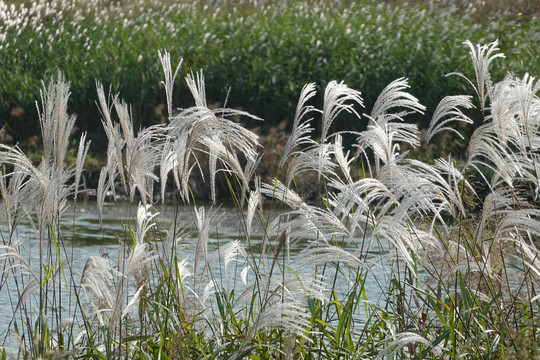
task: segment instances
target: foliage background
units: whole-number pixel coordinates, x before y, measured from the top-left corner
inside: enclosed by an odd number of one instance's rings
[[[444,95],[465,93],[467,84],[457,77],[443,77],[458,68],[467,75],[472,75],[472,68],[462,42],[468,39],[474,43],[487,43],[498,38],[508,60],[493,65],[492,76],[499,81],[510,68],[515,72],[525,68],[534,75],[540,73],[537,44],[540,39],[540,23],[537,6],[526,1],[513,2],[511,7],[507,2],[413,1],[404,6],[401,2],[301,1],[210,1],[205,5],[177,2],[140,0],[130,1],[96,1],[84,2],[59,0],[38,2],[22,1],[0,1],[0,120],[13,142],[22,142],[39,133],[35,100],[39,98],[40,80],[55,77],[60,69],[71,82],[70,111],[78,116],[77,126],[93,139],[93,153],[102,148],[99,110],[95,103],[95,80],[99,79],[131,104],[137,127],[165,121],[166,109],[157,57],[158,50],[169,50],[173,59],[184,58],[181,74],[204,69],[208,104],[222,105],[226,100],[229,107],[241,108],[264,119],[263,131],[276,126],[284,120],[290,122],[301,86],[316,81],[322,90],[330,80],[341,80],[362,92],[366,108],[370,108],[382,88],[398,77],[408,77],[413,94],[427,107],[426,115],[413,119],[426,129],[433,110]],[[177,80],[176,104],[187,108],[193,102],[180,75]],[[361,130],[364,124],[343,119],[338,126],[344,129]],[[262,125],[252,122],[249,127]]]

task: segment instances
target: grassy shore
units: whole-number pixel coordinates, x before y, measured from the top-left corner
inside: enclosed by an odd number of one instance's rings
[[[413,119],[427,110],[411,92],[408,80],[399,76],[388,83],[368,108],[361,92],[343,82],[329,81],[320,93],[317,83],[307,83],[297,95],[290,136],[279,150],[279,159],[270,180],[261,179],[260,160],[265,151],[256,133],[238,123],[239,119],[258,119],[243,110],[209,106],[203,72],[186,72],[169,52],[160,52],[154,57],[163,75],[166,120],[163,124],[137,129],[128,103],[98,81],[95,90],[101,125],[106,135],[106,160],[99,176],[96,205],[101,215],[105,199],[122,193],[139,202],[133,219],[126,218],[125,230],[117,234],[119,254],[89,257],[80,276],[71,268],[74,245],[63,238],[68,201],[82,197],[81,181],[89,145],[86,133],[74,139],[75,118],[69,110],[71,85],[61,71],[43,86],[38,109],[42,139],[41,159],[37,165],[17,146],[0,145],[2,229],[0,290],[9,294],[13,320],[4,341],[18,350],[1,358],[148,359],[379,359],[383,358],[416,359],[467,358],[502,359],[539,358],[540,214],[537,204],[539,194],[540,82],[527,74],[496,79],[489,69],[506,60],[495,42],[477,45],[466,41],[462,50],[473,69],[471,77],[458,73],[453,75],[468,91],[463,95],[447,94],[437,105],[423,139]],[[466,153],[458,160],[448,157],[422,161],[411,158],[404,148],[424,148],[449,132],[460,136],[462,127],[472,127]],[[236,240],[222,244],[219,230],[224,218],[216,192],[217,177],[226,182],[240,229]],[[191,220],[177,218],[170,227],[160,229],[155,205],[164,197],[168,182],[175,190],[177,205],[189,209]],[[193,193],[195,173],[202,173],[215,204],[202,207]],[[192,105],[176,112],[176,86],[183,76]],[[366,130],[357,132],[339,125],[342,118],[363,122]],[[254,222],[265,230],[257,249],[252,248]],[[20,226],[24,219],[35,225],[36,237],[29,238]],[[366,286],[368,278],[375,278],[379,293],[375,298]],[[481,121],[480,127],[466,113],[476,104]],[[304,246],[296,256],[288,250],[299,243]],[[262,201],[270,202],[274,212],[266,212]],[[73,161],[68,161],[68,149],[73,148]]]

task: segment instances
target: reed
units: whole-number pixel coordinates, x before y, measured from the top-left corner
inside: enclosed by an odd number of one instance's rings
[[[66,153],[75,119],[66,112],[70,86],[61,73],[42,90],[41,120],[44,154],[40,165],[34,165],[18,147],[0,146],[1,177],[0,188],[5,216],[0,257],[2,267],[1,290],[9,292],[13,317],[3,343],[19,351],[2,358],[225,358],[282,359],[405,358],[507,358],[539,356],[538,310],[540,214],[535,203],[539,192],[538,155],[540,112],[540,82],[531,76],[516,77],[510,74],[498,82],[489,77],[489,64],[502,57],[495,42],[482,46],[467,42],[475,75],[472,81],[460,74],[477,97],[483,122],[475,129],[463,158],[434,159],[431,163],[409,158],[406,148],[421,146],[419,129],[406,120],[427,110],[409,91],[408,79],[398,77],[381,92],[370,112],[364,112],[362,94],[343,83],[330,82],[324,91],[321,109],[312,104],[317,86],[308,83],[300,94],[291,133],[272,181],[264,183],[256,172],[262,151],[257,135],[237,123],[237,117],[258,117],[231,108],[208,108],[202,71],[185,77],[195,105],[176,113],[172,103],[175,78],[169,53],[159,53],[167,99],[168,122],[135,132],[129,105],[97,83],[97,97],[108,142],[107,161],[101,172],[97,204],[100,214],[106,194],[140,201],[133,221],[126,220],[126,231],[120,234],[117,258],[90,256],[79,279],[70,265],[73,245],[64,239],[62,226],[68,200],[81,195],[79,182],[88,145],[81,136],[76,165],[66,166]],[[227,183],[239,226],[238,239],[225,244],[218,240],[225,213],[214,191],[211,206],[201,206],[191,191],[194,170],[214,186],[217,176]],[[434,142],[444,131],[459,132],[458,122],[473,127],[471,96],[445,96],[434,112],[426,139]],[[158,200],[165,201],[167,182],[176,190],[178,207],[185,205],[193,216],[189,222],[176,218],[168,228],[158,221]],[[366,124],[364,132],[336,129],[335,120],[344,115]],[[20,238],[19,228],[24,217],[36,224],[38,240]],[[253,248],[254,227],[258,222],[264,230],[260,251]],[[311,195],[310,201],[297,192],[305,179]],[[26,245],[39,243],[38,259],[27,251]],[[184,246],[191,238],[196,240],[189,257]],[[290,249],[301,244],[303,248],[297,255]]]

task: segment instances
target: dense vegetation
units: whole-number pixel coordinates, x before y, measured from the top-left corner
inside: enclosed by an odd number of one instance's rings
[[[361,89],[366,107],[372,106],[379,92],[391,81],[400,76],[408,77],[411,90],[427,108],[427,117],[419,116],[412,120],[427,128],[429,117],[444,95],[464,93],[464,83],[455,78],[440,79],[457,68],[472,76],[472,69],[463,50],[462,42],[468,39],[476,43],[487,43],[499,38],[507,62],[493,65],[492,73],[496,80],[512,69],[520,77],[525,71],[540,73],[537,46],[540,36],[539,18],[516,13],[516,8],[534,13],[539,10],[520,0],[508,9],[482,5],[459,6],[459,2],[436,1],[429,7],[419,0],[404,8],[379,2],[323,1],[281,1],[243,2],[213,1],[204,6],[192,1],[180,2],[138,0],[134,1],[84,1],[55,0],[38,2],[0,1],[0,119],[15,142],[21,142],[38,133],[38,119],[35,106],[42,80],[55,76],[59,69],[72,81],[70,107],[78,119],[77,126],[94,140],[92,152],[102,148],[99,110],[95,103],[95,82],[97,78],[132,105],[136,128],[165,121],[166,114],[159,69],[155,61],[157,51],[167,49],[175,57],[184,57],[183,72],[204,70],[207,81],[206,96],[210,104],[241,108],[263,118],[267,129],[288,119],[290,131],[296,96],[306,82],[317,81],[319,92],[332,80],[343,80],[352,87]],[[179,81],[175,104],[181,107],[190,106],[185,84]],[[345,117],[340,125],[351,130],[361,130],[361,125]],[[248,121],[248,127],[260,125]],[[512,11],[506,17],[503,9]]]
[[[395,1],[210,1],[204,6],[192,1],[21,1],[0,1],[0,119],[6,127],[0,137],[0,291],[11,300],[12,320],[0,346],[7,346],[0,358],[172,359],[237,358],[265,359],[438,358],[526,359],[540,357],[540,250],[539,172],[540,130],[540,63],[537,59],[540,27],[536,2],[516,1],[507,9],[502,1],[412,1],[405,5]],[[68,240],[70,213],[87,191],[83,184],[91,171],[100,215],[106,201],[130,200],[117,206],[136,210],[133,217],[125,217],[125,230],[104,241],[118,241],[118,254],[89,257],[81,274],[71,265],[77,246]],[[157,220],[161,200],[190,211],[191,219],[175,218],[170,225]],[[239,230],[235,241],[222,242],[223,211],[234,213]],[[222,197],[234,202],[234,209],[219,206]],[[100,153],[100,162],[87,160],[92,151]],[[214,202],[202,207],[201,193]]]
[[[108,195],[112,200],[122,191],[132,200],[141,199],[134,219],[116,237],[119,243],[117,256],[91,256],[79,277],[71,266],[74,244],[64,240],[70,201],[81,196],[80,182],[88,149],[86,134],[81,135],[73,166],[66,162],[76,119],[69,115],[69,83],[61,72],[43,88],[39,109],[43,149],[39,164],[34,164],[19,147],[0,145],[2,230],[0,290],[9,294],[14,317],[5,340],[18,358],[153,359],[277,359],[479,358],[484,359],[539,358],[540,212],[536,205],[540,191],[539,169],[540,133],[540,82],[527,74],[494,81],[488,69],[503,60],[496,41],[482,46],[466,42],[474,72],[470,80],[458,75],[474,96],[450,94],[438,103],[424,139],[434,143],[447,132],[460,132],[457,124],[474,128],[473,120],[464,113],[476,102],[483,121],[474,131],[462,160],[439,158],[424,162],[409,158],[403,147],[422,147],[417,126],[407,121],[426,109],[410,91],[406,78],[397,78],[383,88],[372,107],[366,108],[361,93],[342,82],[331,81],[323,87],[321,106],[315,101],[318,90],[314,82],[301,89],[289,138],[279,153],[280,159],[271,180],[262,182],[258,174],[262,147],[256,134],[236,122],[238,117],[254,117],[240,110],[209,107],[203,73],[184,76],[195,105],[174,113],[175,63],[168,52],[158,54],[164,75],[167,123],[136,130],[128,104],[98,82],[96,96],[107,141],[106,163],[100,173],[96,204],[100,212]],[[240,227],[236,241],[219,242],[224,209],[217,203],[201,207],[193,193],[193,174],[201,171],[213,190],[218,173],[227,183]],[[179,205],[188,207],[193,219],[175,219],[169,228],[158,228],[156,199],[164,195],[167,182],[173,183]],[[356,132],[337,126],[342,115],[366,124],[366,131]],[[305,202],[298,192],[301,187],[314,195],[315,203]],[[35,224],[36,237],[22,229],[24,220]],[[257,222],[265,229],[259,242],[252,231]],[[289,253],[290,247],[301,245],[300,254]],[[374,279],[377,291],[367,284]]]

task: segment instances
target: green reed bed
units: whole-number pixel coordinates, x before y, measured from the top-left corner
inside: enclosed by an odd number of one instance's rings
[[[96,127],[100,115],[95,106],[95,79],[100,79],[133,105],[136,126],[160,123],[167,116],[159,80],[160,71],[152,55],[165,48],[175,56],[184,58],[184,71],[205,69],[208,104],[222,104],[230,86],[229,107],[240,108],[265,118],[267,127],[275,126],[285,119],[290,120],[296,104],[295,99],[303,84],[317,80],[320,95],[328,82],[335,79],[345,80],[351,87],[362,89],[365,105],[372,106],[380,91],[399,75],[409,77],[413,92],[431,111],[444,95],[464,93],[463,83],[450,79],[441,83],[440,78],[454,69],[462,69],[470,76],[472,70],[460,48],[465,39],[484,44],[499,38],[509,61],[496,65],[492,71],[500,77],[511,69],[521,76],[524,65],[531,72],[538,72],[535,47],[540,33],[537,17],[521,21],[488,14],[483,17],[472,7],[455,11],[452,6],[424,7],[420,1],[416,6],[399,7],[371,2],[307,2],[269,1],[260,3],[216,1],[205,6],[179,2],[157,1],[91,1],[83,2],[58,0],[40,2],[0,3],[0,118],[16,141],[22,141],[35,134],[38,123],[33,100],[38,99],[41,79],[54,76],[60,68],[71,81],[71,109],[79,116],[78,126],[97,142]],[[185,84],[178,82],[179,91],[174,99],[177,106],[186,107],[190,105]],[[350,125],[344,119],[342,125],[360,131],[356,124]]]
[[[265,182],[257,175],[262,150],[256,134],[239,124],[236,119],[256,117],[240,110],[209,107],[205,94],[206,84],[202,72],[186,74],[185,81],[194,105],[175,113],[174,87],[183,72],[167,52],[159,53],[169,121],[136,131],[128,104],[97,82],[97,101],[108,144],[106,165],[100,172],[96,205],[101,216],[105,199],[125,195],[136,213],[126,220],[125,231],[118,233],[118,254],[89,257],[80,275],[72,269],[73,244],[65,241],[63,224],[68,211],[67,200],[83,197],[80,180],[89,146],[85,133],[79,138],[74,165],[65,165],[75,119],[69,112],[70,84],[61,72],[43,87],[39,109],[44,155],[37,166],[17,147],[0,145],[2,215],[1,275],[0,291],[8,293],[13,317],[4,340],[3,358],[172,359],[237,359],[476,358],[491,359],[538,358],[539,352],[540,214],[536,204],[539,190],[538,157],[540,114],[540,82],[528,75],[492,78],[488,69],[503,58],[496,41],[483,46],[465,42],[475,73],[470,79],[455,73],[473,95],[449,95],[439,101],[425,138],[432,143],[446,132],[474,126],[464,111],[472,109],[474,99],[483,122],[474,128],[464,159],[441,158],[426,162],[410,159],[402,147],[421,147],[418,127],[407,120],[428,111],[410,92],[407,78],[390,81],[370,108],[365,108],[363,94],[342,82],[330,81],[323,90],[321,107],[315,101],[319,87],[313,82],[303,86],[298,99],[291,134],[281,152],[274,179]],[[218,179],[227,183],[239,224],[237,239],[226,243],[219,241],[224,215],[212,189],[213,206],[201,206],[191,190],[196,185],[193,175],[200,171],[213,190]],[[157,198],[166,199],[167,183],[174,187],[177,206],[187,207],[192,215],[189,221],[178,218],[166,227],[158,220]],[[354,117],[367,128],[360,133],[335,126],[343,116]],[[29,218],[37,231],[36,238],[27,238],[19,226]],[[262,240],[253,248],[256,224],[263,229]],[[312,203],[296,192],[307,187]],[[294,246],[303,246],[299,253],[289,251]]]

